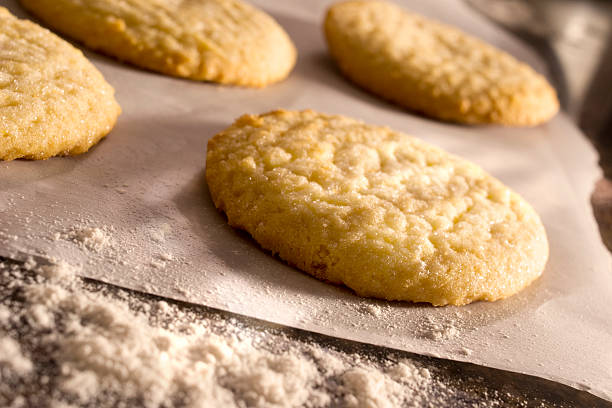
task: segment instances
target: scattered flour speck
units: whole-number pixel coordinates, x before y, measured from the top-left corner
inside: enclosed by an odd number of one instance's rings
[[[6,306],[2,305],[0,305],[0,324],[5,325],[9,323],[11,316],[11,312]]]
[[[172,254],[168,253],[161,253],[159,256],[160,259],[166,261],[170,261],[174,260],[174,258]]]
[[[28,374],[32,369],[32,363],[28,358],[24,356],[18,343],[13,339],[9,337],[0,337],[0,368],[2,365],[6,365],[11,369],[20,374]],[[0,369],[0,381],[2,378]]]
[[[166,223],[163,223],[159,225],[151,228],[150,233],[151,238],[154,242],[161,243],[165,242],[166,238],[166,236],[172,229],[170,225]]]
[[[369,314],[374,316],[379,317],[382,315],[382,309],[380,306],[373,304],[367,304],[362,306],[362,310]]]

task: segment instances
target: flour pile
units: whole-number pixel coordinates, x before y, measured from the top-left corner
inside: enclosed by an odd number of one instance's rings
[[[86,249],[92,251],[99,252],[114,245],[112,237],[115,228],[106,226],[100,227],[94,227],[81,225],[72,227],[72,228],[61,233],[57,233],[52,237],[56,241],[60,239],[71,241],[76,244],[82,249]]]
[[[103,401],[121,401],[148,407],[176,406],[273,407],[344,405],[350,407],[424,406],[428,388],[436,384],[429,371],[407,360],[378,364],[353,355],[338,352],[280,336],[263,336],[261,332],[243,327],[233,319],[198,320],[196,315],[183,307],[156,300],[143,302],[126,291],[112,292],[76,277],[74,268],[66,264],[40,265],[29,259],[25,271],[4,265],[3,282],[9,282],[11,300],[0,308],[0,371],[0,406],[32,406],[41,401],[28,401],[28,395],[16,395],[10,384],[23,382],[36,371],[44,369],[43,362],[28,358],[29,348],[48,350],[50,360],[56,372],[44,380],[51,389],[46,405],[65,406],[97,405]],[[22,336],[25,331],[34,343],[22,349],[14,337]]]

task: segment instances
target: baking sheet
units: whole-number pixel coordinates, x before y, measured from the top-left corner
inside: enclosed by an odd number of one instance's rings
[[[293,38],[300,54],[297,67],[287,81],[261,90],[232,88],[165,77],[126,66],[92,52],[86,52],[116,90],[123,113],[114,131],[87,154],[71,158],[54,158],[43,162],[17,161],[0,164],[0,255],[23,259],[27,254],[59,259],[81,267],[81,275],[126,287],[329,335],[545,377],[612,399],[612,274],[609,256],[601,243],[588,206],[588,195],[597,176],[596,156],[584,138],[563,114],[544,126],[528,129],[457,126],[413,115],[357,89],[340,76],[327,55],[320,27],[326,1],[295,2],[254,1],[277,18]],[[544,276],[523,292],[505,301],[444,308],[358,298],[346,289],[322,283],[286,265],[258,248],[248,235],[231,229],[213,206],[204,180],[205,142],[243,113],[258,113],[281,107],[287,109],[309,108],[328,113],[340,113],[407,132],[474,161],[524,196],[539,211],[549,235],[551,254]],[[458,26],[484,38],[542,71],[543,66],[535,54],[456,0],[422,2],[404,1],[411,9]],[[0,1],[17,15],[27,16],[14,1]]]

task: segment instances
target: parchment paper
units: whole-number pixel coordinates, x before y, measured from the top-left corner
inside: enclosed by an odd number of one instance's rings
[[[457,126],[415,116],[359,90],[343,79],[327,56],[320,26],[326,1],[281,1],[256,1],[285,27],[299,48],[299,63],[288,81],[260,90],[234,88],[170,78],[136,69],[91,52],[86,52],[116,90],[123,113],[114,131],[89,153],[74,158],[55,158],[42,162],[20,161],[0,163],[0,254],[17,258],[30,254],[60,259],[81,267],[82,275],[118,285],[176,299],[192,302],[328,335],[541,376],[590,391],[612,400],[612,275],[609,255],[603,248],[586,201],[598,172],[595,155],[579,131],[562,114],[546,125],[530,129]],[[361,299],[344,289],[316,281],[264,252],[246,235],[230,228],[212,205],[204,179],[205,148],[207,140],[243,113],[258,113],[281,107],[288,109],[310,108],[329,113],[340,113],[407,132],[476,162],[524,196],[541,215],[550,239],[551,258],[542,278],[518,295],[503,301],[444,308]],[[491,25],[458,1],[419,2],[415,0],[404,3],[413,10],[459,26],[506,50],[540,70],[544,66],[530,50]],[[84,226],[101,228],[111,241],[99,248],[78,245],[73,239]],[[0,1],[18,15],[27,16],[14,1]]]

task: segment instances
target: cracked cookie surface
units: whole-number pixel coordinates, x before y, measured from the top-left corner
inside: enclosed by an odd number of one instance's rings
[[[329,50],[342,72],[352,81],[371,92],[405,107],[439,119],[470,124],[492,123],[513,126],[531,126],[545,122],[555,115],[559,108],[556,92],[544,77],[506,53],[457,29],[409,12],[394,4],[381,1],[346,1],[334,5],[328,10],[324,27]]]
[[[112,130],[121,109],[114,98],[114,90],[104,79],[100,72],[83,56],[82,52],[47,30],[29,21],[17,19],[7,9],[0,7],[0,119],[0,160],[10,160],[18,158],[43,159],[57,155],[70,155],[83,153]]]
[[[24,6],[52,27],[82,42],[87,46],[143,68],[173,76],[238,85],[260,87],[282,80],[289,74],[296,61],[296,50],[289,37],[273,18],[252,6],[239,0],[20,0]]]
[[[276,111],[261,115],[245,115],[209,141],[206,165],[206,178],[215,206],[226,214],[230,225],[248,231],[260,245],[296,267],[320,279],[350,287],[359,295],[394,300],[462,305],[477,300],[497,300],[514,294],[530,283],[542,273],[548,256],[548,243],[543,225],[532,207],[517,194],[474,164],[402,133],[341,116],[331,116],[309,111]]]

